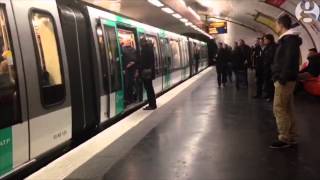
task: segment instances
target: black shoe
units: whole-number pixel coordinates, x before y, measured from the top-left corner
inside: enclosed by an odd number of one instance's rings
[[[260,99],[262,97],[258,95],[256,95],[252,97],[255,99]]]
[[[267,98],[266,101],[268,102],[272,102],[274,100],[271,98]]]
[[[269,147],[273,149],[281,149],[288,148],[292,145],[291,144],[277,140],[278,141],[273,142]]]
[[[153,110],[157,109],[157,106],[148,106],[144,108],[142,109],[144,110]]]

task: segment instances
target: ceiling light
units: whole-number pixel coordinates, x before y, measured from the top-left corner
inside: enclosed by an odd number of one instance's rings
[[[193,24],[189,22],[188,22],[184,24],[187,26],[189,26]]]
[[[188,7],[188,10],[199,20],[201,20],[201,18],[198,13],[197,13],[190,7]]]
[[[158,0],[148,0],[148,2],[157,7],[162,7],[165,5],[163,4]]]
[[[167,7],[163,8],[161,8],[161,10],[169,14],[171,14],[175,12],[171,9]]]
[[[175,13],[176,14],[172,14],[172,16],[178,19],[182,18],[183,17],[179,14]]]
[[[185,23],[189,22],[188,21],[187,19],[183,18],[179,20]]]

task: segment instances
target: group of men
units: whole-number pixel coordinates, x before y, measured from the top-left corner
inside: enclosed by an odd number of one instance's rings
[[[153,110],[157,108],[155,92],[151,81],[155,79],[155,65],[154,63],[155,59],[153,47],[153,44],[144,37],[140,41],[141,44],[140,49],[140,54],[137,53],[136,49],[129,44],[130,43],[125,43],[121,45],[121,50],[123,55],[124,77],[124,85],[125,83],[124,91],[124,95],[125,107],[133,103],[138,100],[142,100],[142,84],[138,87],[134,84],[141,84],[136,82],[141,80],[146,91],[147,96],[149,105],[143,110]]]
[[[247,69],[255,69],[256,81],[256,95],[252,98],[266,98],[269,102],[273,101],[273,113],[276,121],[278,132],[278,137],[270,146],[270,148],[286,148],[296,144],[297,133],[295,120],[293,114],[293,96],[297,82],[304,80],[310,76],[319,76],[320,72],[320,56],[315,48],[310,49],[308,58],[309,64],[304,70],[299,72],[299,68],[301,60],[300,46],[303,40],[299,37],[299,33],[292,28],[292,22],[290,16],[286,15],[281,15],[276,22],[276,30],[279,35],[279,39],[276,44],[273,35],[269,34],[265,35],[261,38],[258,38],[256,44],[251,48],[245,44],[244,40],[240,40],[240,44],[235,43],[233,50],[228,46],[220,42],[216,60],[216,65],[219,87],[227,82],[228,75],[232,69],[236,77],[236,87],[239,88],[239,84],[241,80],[248,86]]]
[[[233,72],[234,72],[236,79],[236,86],[239,90],[241,83],[245,85],[246,86],[248,86],[247,72],[247,68],[251,66],[250,53],[250,47],[246,44],[244,40],[240,40],[240,44],[237,42],[235,42],[233,50],[229,45],[220,42],[218,45],[218,52],[216,58],[216,66],[218,82],[219,87],[223,86],[227,83],[228,79],[231,83],[232,82],[232,78]]]

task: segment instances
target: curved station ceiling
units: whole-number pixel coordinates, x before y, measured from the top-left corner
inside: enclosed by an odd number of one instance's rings
[[[232,45],[236,41],[243,39],[251,46],[257,37],[267,33],[271,33],[277,37],[277,35],[274,31],[274,20],[280,15],[284,13],[289,14],[296,23],[296,27],[304,41],[302,48],[303,57],[306,50],[312,47],[316,47],[320,50],[320,22],[316,14],[311,17],[318,19],[311,22],[304,22],[302,19],[298,20],[295,13],[298,6],[308,10],[313,9],[320,5],[320,0],[308,0],[311,7],[306,7],[305,3],[299,4],[301,0],[83,0],[85,1],[122,14],[148,24],[168,30],[183,34],[187,33],[200,34],[204,35],[209,38],[208,29],[208,25],[212,22],[219,22],[223,21],[227,22],[227,33],[223,34],[216,34],[211,37],[219,41]],[[300,9],[300,13],[307,12]],[[177,14],[178,17],[174,17],[173,14]],[[169,12],[164,11],[170,8]],[[182,23],[181,19],[186,19]]]

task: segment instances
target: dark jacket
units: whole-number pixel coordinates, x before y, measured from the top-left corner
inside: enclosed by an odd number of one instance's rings
[[[278,46],[274,43],[267,45],[264,49],[262,53],[263,69],[263,73],[265,78],[266,77],[267,79],[271,79],[272,74],[271,67],[273,63],[275,52],[277,47]]]
[[[256,45],[253,49],[252,54],[253,52],[253,57],[254,67],[256,71],[256,75],[259,76],[257,75],[262,75],[263,73],[263,60],[262,56],[263,50],[260,45]]]
[[[235,47],[232,52],[232,63],[234,71],[237,71],[245,69],[245,62],[244,64],[245,58],[243,58],[240,48],[241,47]]]
[[[216,66],[217,70],[224,70],[227,66],[228,58],[228,54],[227,49],[223,48],[221,48],[218,50],[216,62]]]
[[[282,36],[279,40],[274,59],[274,62],[272,66],[272,75],[274,82],[278,81],[282,84],[284,84],[289,81],[296,81],[299,71],[299,61],[301,56],[300,51],[300,45],[302,44],[302,40],[298,35],[288,32],[287,33],[287,34]]]
[[[143,70],[150,69],[152,70],[152,79],[156,78],[155,77],[155,57],[153,47],[154,46],[150,43],[148,43],[141,46],[141,56],[140,67],[141,73]]]

